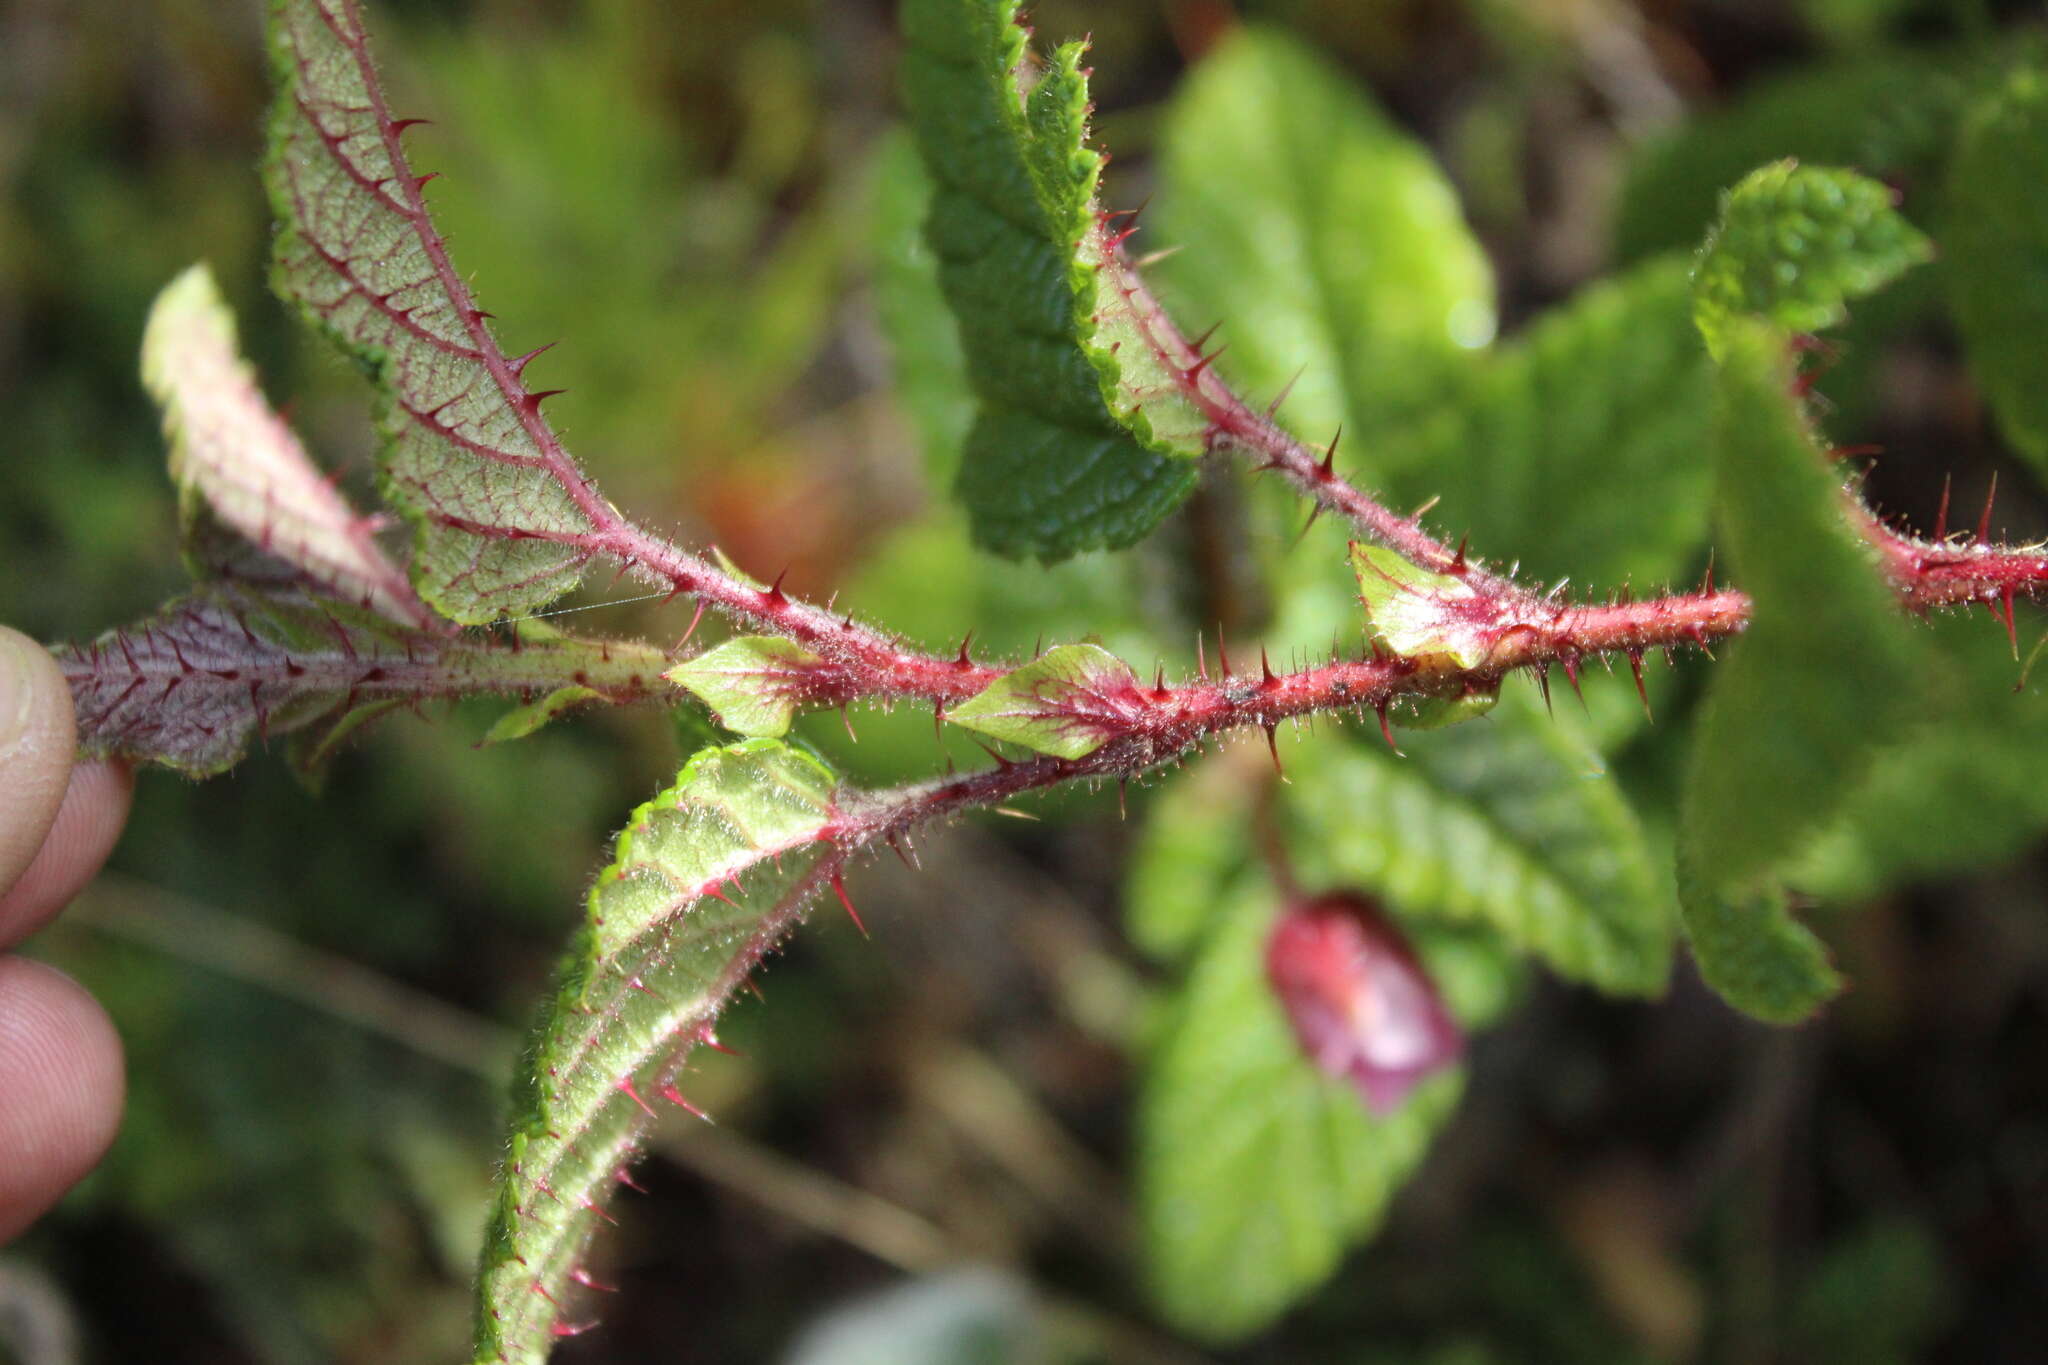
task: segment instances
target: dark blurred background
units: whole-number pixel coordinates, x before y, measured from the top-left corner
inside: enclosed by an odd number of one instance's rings
[[[740,1054],[696,1061],[688,1089],[720,1125],[667,1124],[599,1259],[623,1292],[563,1361],[890,1360],[929,1321],[1028,1319],[1027,1345],[920,1358],[1142,1361],[2048,1361],[2048,935],[2038,853],[2014,867],[1886,898],[1843,926],[1837,944],[1857,989],[1820,1024],[1782,1033],[1743,1023],[1683,976],[1666,1003],[1628,1007],[1543,984],[1480,1045],[1465,1105],[1383,1237],[1270,1336],[1230,1353],[1187,1346],[1150,1318],[1134,1271],[1126,1176],[1130,1043],[1148,980],[1116,929],[1124,825],[1111,799],[1077,795],[1034,826],[961,825],[929,843],[922,877],[877,863],[854,885],[875,940],[821,916],[721,1030]],[[392,722],[340,762],[317,801],[263,756],[203,788],[148,773],[112,872],[39,947],[106,999],[130,1047],[132,1111],[108,1165],[34,1234],[0,1254],[0,1314],[23,1344],[72,1338],[90,1362],[445,1361],[464,1357],[470,1269],[511,1047],[620,815],[674,773],[681,747],[669,719],[651,712],[596,715],[502,748],[476,749],[490,706]],[[898,413],[871,295],[870,158],[893,117],[891,7],[882,1],[411,0],[372,8],[396,109],[437,120],[410,141],[454,250],[514,352],[563,337],[540,365],[556,427],[623,506],[819,598],[830,594],[933,645],[990,620],[1004,641],[1067,629],[1099,598],[1109,634],[1188,640],[1204,615],[1137,569],[1079,567],[1052,587],[968,555]],[[135,375],[142,321],[154,292],[196,258],[214,264],[271,396],[365,501],[373,445],[361,381],[264,292],[268,215],[256,174],[266,74],[256,0],[0,0],[0,617],[45,639],[79,638],[141,615],[182,583],[160,437]],[[1630,256],[1696,239],[1728,174],[1623,213],[1624,186],[1643,148],[1804,66],[1937,55],[2027,18],[2031,6],[1901,0],[1275,0],[1046,0],[1033,10],[1042,36],[1091,33],[1112,204],[1142,201],[1158,101],[1236,16],[1289,24],[1332,54],[1445,163],[1495,264],[1505,330]],[[1873,475],[1882,502],[1926,518],[1946,468],[1965,506],[2000,464],[1939,318],[1916,323],[1827,382],[1842,440],[1937,451],[1940,459]],[[867,719],[847,763],[867,778],[928,770],[937,759],[928,716]],[[569,621],[672,640],[682,621],[629,603]],[[841,1332],[878,1331],[879,1354],[795,1341],[807,1322],[837,1308]],[[918,574],[885,570],[901,535],[953,526]],[[2043,524],[2022,493],[2000,503],[2021,532]]]

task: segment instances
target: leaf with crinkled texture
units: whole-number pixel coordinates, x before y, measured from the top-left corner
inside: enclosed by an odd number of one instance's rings
[[[1277,30],[1246,26],[1205,56],[1171,99],[1161,134],[1161,189],[1151,210],[1161,242],[1176,252],[1158,267],[1163,291],[1192,326],[1221,320],[1228,348],[1216,362],[1248,393],[1264,398],[1288,391],[1283,417],[1323,440],[1341,426],[1354,434],[1354,457],[1367,463],[1374,480],[1389,476],[1378,437],[1392,424],[1428,413],[1474,350],[1492,340],[1496,325],[1492,274],[1485,251],[1465,225],[1454,187],[1423,146],[1397,128],[1349,78],[1304,43]]]
[[[145,330],[141,365],[145,384],[162,408],[172,474],[184,496],[188,532],[203,542],[205,530],[193,531],[200,506],[254,549],[281,562],[323,592],[409,626],[426,629],[437,622],[375,541],[371,522],[357,515],[329,480],[319,473],[291,431],[265,402],[237,349],[235,322],[205,265],[189,267],[158,295]],[[220,550],[201,544],[192,552],[194,574],[202,575],[222,558]]]
[[[2042,383],[2042,338],[2048,334],[2048,181],[2048,72],[2031,68],[2020,71],[1967,119],[1950,172],[1945,242],[1949,248],[1951,292],[1957,323],[1970,356],[1971,368],[2011,444],[2031,461],[2037,475],[2048,476],[2048,387]]]
[[[1098,645],[1077,644],[1056,647],[1028,664],[1003,675],[978,694],[945,713],[946,721],[988,736],[1065,759],[1081,759],[1127,728],[1136,711],[1138,679],[1127,664]]]
[[[1718,220],[1701,249],[1694,276],[1695,321],[1718,357],[1729,328],[1741,317],[1759,317],[1789,332],[1815,332],[1839,324],[1847,317],[1847,300],[1874,292],[1933,253],[1930,241],[1895,210],[1893,190],[1881,183],[1845,170],[1805,166],[1789,160],[1758,168],[1723,196]]]
[[[1929,695],[1934,661],[1901,617],[1869,547],[1850,524],[1845,496],[1791,397],[1785,335],[1764,323],[1731,318],[1723,324],[1719,403],[1714,436],[1721,552],[1754,601],[1752,624],[1717,669],[1694,740],[1681,800],[1677,857],[1682,917],[1703,977],[1736,1008],[1775,1023],[1806,1018],[1840,988],[1820,941],[1790,916],[1780,884],[1781,868],[1840,811],[1879,749],[1911,725]]]
[[[646,694],[663,663],[661,653],[641,644],[583,641],[564,636],[516,645],[487,636],[457,637],[400,626],[365,608],[286,585],[215,582],[202,585],[143,622],[55,652],[72,688],[81,754],[159,763],[198,778],[223,772],[244,754],[251,739],[311,729],[321,736],[305,758],[329,754],[340,737],[390,709],[426,699],[551,688],[578,672],[592,689],[619,702]]]
[[[1220,1345],[1257,1332],[1330,1274],[1346,1250],[1373,1231],[1454,1107],[1462,1087],[1461,1069],[1430,1078],[1392,1115],[1374,1119],[1346,1081],[1324,1075],[1305,1059],[1264,977],[1262,943],[1278,903],[1269,882],[1256,871],[1202,892],[1218,904],[1217,926],[1198,950],[1146,1066],[1137,1116],[1139,1196],[1148,1274],[1156,1300],[1169,1320],[1189,1333]]]
[[[1375,436],[1370,455],[1388,505],[1400,507],[1441,498],[1433,517],[1472,544],[1515,556],[1527,581],[1659,587],[1692,567],[1707,535],[1710,473],[1698,447],[1712,408],[1711,364],[1691,317],[1690,261],[1673,252],[1582,290],[1479,358],[1451,398],[1408,427]]]
[[[925,230],[947,299],[959,322],[969,379],[981,406],[966,439],[957,485],[978,544],[1003,555],[1056,561],[1086,549],[1123,548],[1142,538],[1192,491],[1207,424],[1167,366],[1191,355],[1127,269],[1094,201],[1103,158],[1086,145],[1087,93],[1079,43],[1060,47],[1022,98],[1017,87],[1027,48],[1014,0],[908,0],[902,10],[904,95],[935,191]]]
[[[539,413],[539,396],[522,382],[525,360],[505,357],[427,214],[422,186],[399,145],[405,126],[391,117],[373,67],[357,0],[272,0],[271,41],[279,90],[271,120],[265,175],[280,228],[274,256],[274,286],[369,370],[382,391],[380,425],[386,444],[379,465],[384,496],[416,527],[412,580],[433,608],[459,622],[478,623],[537,610],[575,586],[593,550],[576,539],[593,533],[593,511],[604,507]]]
[[[821,659],[798,644],[779,637],[741,637],[669,669],[664,677],[691,692],[713,710],[722,726],[740,735],[778,738],[786,734],[796,713],[813,698]]]
[[[482,1257],[475,1352],[477,1365],[530,1365],[545,1358],[557,1334],[571,1330],[578,1260],[665,1094],[680,1104],[672,1082],[689,1050],[711,1038],[715,1018],[752,968],[792,930],[810,899],[839,868],[830,835],[840,815],[838,781],[820,762],[775,740],[757,739],[697,753],[671,787],[635,811],[618,840],[615,858],[591,889],[586,918],[559,972],[515,1082],[513,1126]]]

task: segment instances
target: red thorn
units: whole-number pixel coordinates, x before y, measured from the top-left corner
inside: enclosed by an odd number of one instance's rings
[[[563,389],[536,391],[528,394],[526,400],[528,410],[537,413],[545,399],[567,392]]]
[[[889,845],[906,867],[916,872],[916,865],[905,850],[896,833],[893,832],[886,837]]]
[[[849,917],[864,938],[870,937],[844,886],[842,874],[836,868],[830,875],[830,884]]]
[[[842,722],[851,742],[858,743],[858,737],[851,723],[849,708],[843,704],[839,709],[842,718]]]
[[[599,1324],[595,1320],[578,1323],[572,1323],[558,1319],[550,1327],[551,1336],[558,1339],[579,1336],[596,1328]]]
[[[685,647],[704,617],[706,606],[704,599],[698,598],[690,624],[675,646],[675,650],[679,651]]]
[[[1198,676],[1203,683],[1208,681],[1208,672],[1206,660],[1205,643],[1201,633],[1198,629],[1197,640]]]
[[[945,715],[943,702],[935,702],[933,714],[934,722],[934,736],[936,741],[943,745],[943,726]]]
[[[1277,750],[1276,725],[1272,720],[1263,723],[1263,727],[1268,742],[1269,750],[1276,774],[1284,776],[1284,771]]]
[[[617,1182],[638,1193],[645,1194],[649,1192],[637,1182],[626,1167],[622,1167],[614,1174]]]
[[[1558,662],[1583,707],[1585,703],[1583,692],[1580,686],[1578,672],[1578,661],[1576,657],[1569,656],[1561,658]]]
[[[661,1097],[691,1114],[707,1122],[713,1122],[707,1113],[684,1097],[672,1082],[665,1085],[659,1093]]]
[[[1374,704],[1382,735],[1390,750],[1397,756],[1404,756],[1398,746],[1392,734],[1388,716],[1389,710],[1389,702],[1383,698]]]
[[[2018,660],[2016,629],[2014,613],[2014,587],[2008,584],[2001,588],[2000,594],[2004,623],[2006,627],[2014,659]]]
[[[508,362],[508,366],[515,377],[522,375],[524,370],[531,361],[555,346],[559,342],[550,342],[534,349],[515,359]]]
[[[1301,530],[1297,535],[1296,540],[1297,544],[1304,538],[1325,510],[1323,502],[1317,501],[1312,503],[1311,510]]]
[[[433,180],[439,177],[440,172],[432,172],[414,177],[413,183],[416,191],[422,189]]]
[[[1714,571],[1715,559],[1713,550],[1710,546],[1709,557],[1704,574],[1701,592],[1702,596],[1711,595],[1714,590]]]
[[[737,909],[738,905],[725,895],[718,882],[714,881],[701,888],[701,893],[707,895]]]
[[[1554,718],[1554,714],[1548,677],[1550,665],[1546,662],[1535,665],[1535,671],[1540,693],[1546,708],[1546,714]]]
[[[650,1117],[654,1116],[655,1112],[649,1104],[644,1100],[635,1087],[632,1078],[628,1076],[618,1081],[615,1088],[629,1097]]]
[[[1268,419],[1273,418],[1286,399],[1291,395],[1292,390],[1305,372],[1305,366],[1296,371],[1279,390],[1269,404],[1265,414]]]
[[[608,1293],[618,1293],[618,1287],[598,1280],[582,1267],[573,1267],[569,1273],[569,1278],[578,1284],[595,1292]]]
[[[726,1055],[738,1057],[744,1055],[720,1041],[714,1033],[707,1032],[701,1040],[701,1044]]]
[[[786,604],[787,600],[781,589],[788,571],[786,566],[777,576],[768,589],[762,593],[762,600],[764,605],[779,606]]]
[[[1015,766],[1014,762],[1008,759],[990,745],[976,738],[973,742],[993,759],[999,770],[1005,770]]]
[[[611,1226],[617,1226],[617,1220],[603,1207],[586,1197],[581,1200],[581,1207]]]
[[[1198,336],[1190,340],[1188,344],[1190,350],[1197,354],[1201,353],[1210,339],[1221,326],[1220,319]]]
[[[1454,553],[1450,571],[1457,575],[1465,572],[1467,566],[1466,553],[1469,540],[1469,531],[1461,539]]]
[[[390,133],[395,136],[401,135],[411,127],[429,124],[433,121],[426,118],[409,117],[392,120],[387,126]]]
[[[1995,470],[1991,477],[1983,510],[1976,534],[1976,543],[1981,544],[1986,543],[1997,489],[1997,474]]]
[[[1171,690],[1164,684],[1163,673],[1163,664],[1156,666],[1153,693],[1154,699],[1165,700],[1171,696]]]
[[[970,655],[970,647],[974,632],[970,630],[962,640],[955,662],[955,667],[962,670],[966,670],[973,667]]]
[[[1326,450],[1325,456],[1318,466],[1317,477],[1322,481],[1328,481],[1334,477],[1334,460],[1343,432],[1343,428],[1340,423]]]
[[[1627,658],[1642,705],[1645,712],[1646,719],[1654,723],[1654,716],[1647,695],[1642,666],[1642,650],[1632,649],[1627,652]]]
[[[1227,345],[1223,345],[1204,355],[1200,356],[1194,364],[1183,371],[1184,379],[1191,383],[1197,381],[1203,372],[1227,349]]]
[[[1227,651],[1227,644],[1222,634],[1222,628],[1219,622],[1219,656],[1221,675],[1226,680],[1230,677],[1232,670]]]
[[[1945,472],[1943,486],[1933,534],[1933,540],[1937,545],[1945,541],[1950,502],[1952,475]]]
[[[1261,646],[1262,689],[1269,690],[1277,684],[1276,676],[1271,669],[1266,648]]]

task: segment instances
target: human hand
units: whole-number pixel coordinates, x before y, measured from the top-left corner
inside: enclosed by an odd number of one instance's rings
[[[126,1094],[121,1044],[102,1007],[69,977],[37,961],[0,955],[0,1243],[22,1231],[93,1167],[111,1142]],[[26,636],[0,626],[0,954],[40,928],[92,877],[111,850],[127,815],[131,784],[126,770],[106,762],[73,766],[75,735],[69,688],[52,658]]]

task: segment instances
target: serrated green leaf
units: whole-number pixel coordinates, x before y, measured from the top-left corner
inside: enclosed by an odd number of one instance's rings
[[[754,964],[793,928],[808,898],[822,886],[820,858],[832,848],[819,837],[837,816],[837,778],[817,760],[773,740],[758,739],[698,753],[672,787],[638,809],[618,839],[616,860],[596,879],[585,922],[564,961],[515,1082],[512,1134],[479,1271],[476,1362],[528,1365],[544,1360],[576,1290],[570,1281],[595,1222],[686,1053],[707,1037],[723,1004]]]
[[[1463,1080],[1456,1070],[1430,1079],[1388,1118],[1374,1120],[1350,1085],[1319,1073],[1303,1056],[1264,978],[1262,946],[1276,908],[1275,894],[1261,873],[1253,872],[1215,890],[1219,924],[1195,960],[1143,1078],[1138,1117],[1139,1192],[1149,1275],[1162,1311],[1181,1329],[1216,1343],[1242,1339],[1271,1321],[1330,1274],[1343,1254],[1376,1226],[1455,1105]]]
[[[2011,444],[2031,461],[2038,475],[2048,475],[2048,387],[2042,384],[2042,340],[2048,333],[2048,152],[2048,75],[2037,69],[2022,70],[1967,118],[1951,169],[1944,241],[1949,245],[1951,298],[1973,371]]]
[[[1022,100],[1017,85],[1027,46],[1014,0],[908,0],[902,10],[905,100],[935,189],[925,232],[955,317],[980,410],[966,442],[957,490],[970,514],[977,542],[999,553],[1054,561],[1088,548],[1121,548],[1141,538],[1192,491],[1202,420],[1180,399],[1147,347],[1117,347],[1101,320],[1126,310],[1114,248],[1106,240],[1094,198],[1102,158],[1086,145],[1087,94],[1079,43],[1058,48]]]
[[[1306,882],[1364,887],[1410,915],[1488,926],[1562,976],[1618,995],[1660,993],[1668,979],[1676,920],[1669,880],[1635,815],[1597,756],[1551,721],[1529,687],[1511,687],[1484,722],[1404,737],[1405,758],[1386,752],[1376,734],[1301,746],[1287,755],[1288,785],[1281,789],[1289,852]]]
[[[1912,722],[1928,693],[1931,661],[1900,615],[1871,552],[1849,523],[1843,491],[1793,403],[1783,334],[1766,324],[1731,318],[1724,323],[1715,443],[1721,551],[1755,602],[1752,625],[1717,668],[1696,734],[1681,801],[1677,872],[1683,917],[1703,977],[1732,1004],[1761,1018],[1784,1023],[1806,1017],[1840,987],[1819,942],[1787,914],[1778,871],[1840,809],[1878,748]]]
[[[741,735],[777,738],[784,736],[812,686],[820,658],[796,643],[780,637],[740,637],[669,669],[663,676],[694,694],[714,711],[721,725]]]
[[[1296,428],[1325,438],[1340,427],[1376,436],[1395,421],[1427,412],[1472,350],[1491,342],[1497,324],[1487,255],[1465,226],[1454,189],[1424,148],[1375,108],[1355,83],[1300,41],[1276,30],[1247,27],[1217,46],[1192,72],[1171,100],[1161,135],[1161,188],[1153,209],[1161,243],[1177,249],[1158,269],[1169,297],[1192,326],[1222,320],[1229,346],[1218,362],[1248,395],[1276,395],[1292,381],[1284,415]],[[1362,443],[1375,481],[1387,477],[1376,439]]]
[[[591,687],[573,684],[555,689],[543,697],[508,711],[493,724],[482,740],[483,745],[493,745],[527,737],[543,728],[560,715],[586,702],[600,699],[603,695]]]
[[[1563,578],[1602,589],[1629,582],[1650,590],[1690,567],[1707,531],[1709,467],[1698,450],[1712,407],[1711,364],[1692,320],[1689,262],[1674,253],[1582,290],[1482,358],[1451,400],[1408,427],[1375,439],[1372,462],[1389,470],[1380,483],[1390,506],[1415,506],[1441,495],[1434,517],[1476,547],[1517,559],[1528,580],[1548,584]]]
[[[1130,666],[1098,645],[1078,644],[1055,647],[1030,663],[1003,675],[974,697],[945,712],[945,720],[990,737],[1065,759],[1082,759],[1120,731],[1139,683]]]
[[[592,551],[561,539],[591,533],[591,517],[568,487],[582,479],[544,420],[515,363],[500,350],[428,216],[420,182],[407,164],[375,74],[357,0],[272,0],[270,36],[278,94],[271,117],[264,171],[279,229],[273,259],[273,286],[371,373],[382,393],[380,476],[385,498],[415,527],[414,581],[424,599],[445,615],[467,624],[536,611],[576,585]]]
[[[1901,273],[1932,256],[1932,243],[1895,210],[1891,188],[1848,170],[1806,166],[1787,159],[1753,171],[1723,197],[1718,219],[1701,250],[1694,276],[1695,321],[1718,357],[1735,318],[1757,316],[1789,332],[1817,332],[1845,320],[1848,300],[1877,291]]]

